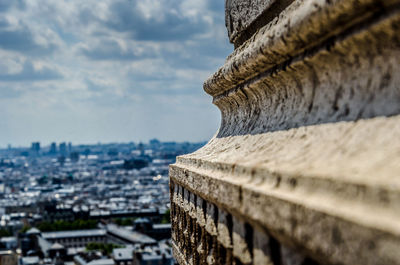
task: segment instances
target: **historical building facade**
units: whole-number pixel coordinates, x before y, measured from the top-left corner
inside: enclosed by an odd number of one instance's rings
[[[288,265],[327,264],[400,264],[400,0],[226,0],[226,24],[229,37],[235,48],[222,67],[204,83],[204,90],[213,97],[213,103],[220,109],[222,118],[220,129],[207,145],[194,153],[176,158],[177,162],[170,167],[172,234],[174,254],[180,264],[257,264]]]

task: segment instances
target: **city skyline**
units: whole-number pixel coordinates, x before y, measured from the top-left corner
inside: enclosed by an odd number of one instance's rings
[[[3,59],[0,63],[0,114],[0,148],[11,146],[29,146],[31,142],[39,141],[46,144],[53,142],[66,142],[81,143],[146,141],[155,138],[165,141],[204,141],[209,139],[219,128],[220,114],[216,107],[210,104],[211,98],[202,91],[203,81],[220,66],[234,47],[229,44],[224,23],[224,1],[166,1],[158,0],[136,1],[121,0],[117,1],[40,1],[14,1],[0,1],[0,55]]]
[[[157,140],[163,143],[178,143],[176,144],[187,143],[193,144],[200,143],[208,143],[209,139],[200,140],[196,141],[184,140],[164,140],[156,138],[151,138],[146,140],[117,141],[103,142],[99,141],[95,142],[82,142],[62,141],[64,140],[47,142],[47,141],[42,142],[40,141],[34,141],[26,144],[16,145],[8,144],[4,146],[0,145],[0,150],[6,150],[10,148],[13,149],[32,149],[32,144],[39,143],[41,150],[46,149],[51,149],[52,144],[56,144],[58,149],[60,144],[70,144],[74,147],[81,146],[96,146],[119,145],[136,144],[134,145],[143,144],[148,144],[152,140]]]
[[[65,144],[69,149],[68,144],[73,148],[85,146],[102,146],[125,145],[131,145],[129,144],[138,145],[142,144],[146,145],[150,144],[154,140],[158,141],[161,143],[171,143],[180,144],[184,143],[195,144],[200,144],[200,143],[204,144],[208,142],[208,140],[198,141],[163,141],[157,138],[153,138],[146,141],[122,141],[116,142],[118,141],[110,142],[85,142],[87,143],[80,142],[74,143],[70,141],[63,141],[45,142],[35,141],[25,145],[13,145],[9,144],[6,146],[0,146],[0,150],[15,149],[21,149],[32,150],[34,145],[39,146],[39,150],[42,154],[44,149],[48,151],[51,150],[52,146],[55,145],[58,154],[60,147],[60,145]]]

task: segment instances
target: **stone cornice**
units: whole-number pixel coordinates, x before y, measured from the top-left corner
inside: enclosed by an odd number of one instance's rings
[[[262,28],[228,57],[226,63],[212,76],[204,84],[204,90],[213,97],[221,94],[241,84],[245,81],[282,63],[302,54],[308,50],[312,51],[314,46],[330,46],[329,39],[342,33],[357,24],[370,23],[370,18],[378,15],[383,11],[391,11],[393,7],[398,8],[400,1],[396,0],[328,0],[299,0],[294,2],[278,16]]]
[[[384,16],[379,16],[365,27],[356,30],[342,39],[338,39],[328,47],[324,47],[295,60],[291,60],[290,64],[267,71],[247,79],[243,79],[241,83],[235,83],[234,78],[223,79],[235,87],[214,96],[214,104],[218,106],[221,111],[222,121],[217,137],[237,135],[255,134],[316,124],[341,121],[348,121],[379,116],[395,115],[400,113],[399,76],[400,41],[397,28],[400,21],[399,10],[394,8]],[[257,69],[256,63],[262,64],[259,59],[254,60],[245,56],[242,59],[244,65],[255,64],[244,69]],[[219,85],[217,80],[212,78],[205,83],[213,82],[213,86],[220,88],[222,92],[225,87]],[[361,79],[354,79],[355,75],[368,77]],[[231,73],[235,78],[240,75],[237,71]],[[228,68],[233,67],[228,60]]]

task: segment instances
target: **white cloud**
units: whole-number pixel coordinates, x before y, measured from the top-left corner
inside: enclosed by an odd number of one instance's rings
[[[11,3],[0,0],[0,58],[0,111],[2,115],[0,137],[0,147],[8,144],[26,144],[38,138],[46,143],[56,140],[66,140],[75,142],[120,141],[146,140],[153,137],[169,140],[206,140],[216,131],[219,116],[209,97],[202,91],[202,81],[223,63],[231,48],[227,41],[223,18],[223,7],[212,0],[205,1],[189,0],[88,0],[84,1],[74,0],[19,0]]]

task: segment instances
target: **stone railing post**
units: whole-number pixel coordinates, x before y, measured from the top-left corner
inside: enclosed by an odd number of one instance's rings
[[[221,110],[222,118],[220,129],[207,145],[194,153],[178,157],[176,163],[170,166],[170,178],[173,250],[179,264],[261,264],[282,265],[337,264],[355,265],[400,264],[400,0],[226,0],[226,22],[229,38],[236,48],[222,67],[204,83],[204,90],[213,97],[213,103]]]

